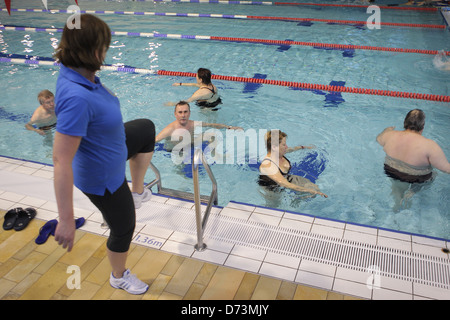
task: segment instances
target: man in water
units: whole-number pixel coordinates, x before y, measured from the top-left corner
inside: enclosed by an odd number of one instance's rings
[[[209,127],[218,129],[239,130],[243,130],[243,128],[216,123],[206,123],[199,121],[190,120],[190,105],[185,101],[180,101],[176,104],[174,113],[176,120],[168,125],[156,136],[155,141],[156,143],[165,139],[165,150],[173,152],[172,155],[176,154],[180,155],[180,151],[191,150],[191,147],[197,145],[195,144],[202,145],[204,141],[208,141],[210,147],[218,143],[216,134],[207,132],[200,134],[196,135],[195,127],[200,127],[200,133],[201,131],[201,127]],[[183,156],[174,161],[177,162],[182,159],[182,163],[190,157],[189,152],[187,155],[182,152]],[[212,149],[216,151],[218,151],[214,148]]]
[[[382,146],[386,154],[384,169],[386,174],[393,179],[392,191],[395,201],[394,211],[398,211],[403,203],[406,207],[408,198],[409,199],[427,182],[432,181],[433,177],[433,167],[446,173],[450,173],[450,165],[443,151],[437,143],[422,136],[425,122],[425,115],[423,111],[419,109],[414,109],[409,112],[405,118],[403,131],[396,131],[394,127],[389,127],[379,134],[376,139],[378,143]]]
[[[53,93],[48,90],[42,90],[38,95],[38,100],[40,105],[34,112],[29,122],[25,126],[27,130],[34,131],[41,135],[45,135],[46,131],[56,126],[55,106]]]
[[[203,127],[210,127],[218,129],[225,129],[244,130],[240,127],[236,127],[222,124],[214,123],[207,123],[190,120],[190,108],[189,104],[185,101],[180,101],[176,104],[174,113],[176,120],[171,123],[164,128],[156,137],[156,143],[164,139],[171,137],[173,133],[177,133],[178,129],[181,135],[183,130],[187,130],[192,140],[194,136],[194,129],[196,125],[200,125]],[[180,141],[176,141],[177,144]]]

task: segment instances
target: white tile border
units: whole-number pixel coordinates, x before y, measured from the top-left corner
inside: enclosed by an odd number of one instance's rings
[[[262,261],[234,255],[230,254],[232,255],[229,255],[224,265],[230,267],[243,270],[254,273],[258,273],[260,268],[261,268],[262,262]]]
[[[316,273],[300,270],[299,270],[296,276],[295,281],[295,282],[306,285],[311,286],[330,291],[334,290],[333,289],[334,278],[324,275]]]

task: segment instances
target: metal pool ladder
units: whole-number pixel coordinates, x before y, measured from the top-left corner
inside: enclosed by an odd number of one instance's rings
[[[206,245],[203,241],[203,236],[204,232],[211,209],[212,201],[217,202],[217,183],[215,178],[207,162],[201,149],[196,149],[194,155],[192,164],[192,168],[194,187],[194,196],[196,217],[197,235],[197,244],[194,246],[197,251],[202,251],[206,249]],[[201,211],[201,205],[198,172],[198,168],[201,161],[212,183],[212,191],[206,208],[205,213],[202,220]]]
[[[207,162],[201,149],[195,149],[192,164],[192,170],[194,186],[194,193],[191,193],[163,187],[159,170],[151,163],[149,166],[155,174],[156,178],[144,187],[151,189],[154,185],[157,185],[158,193],[172,197],[185,199],[194,201],[195,205],[197,232],[197,243],[194,248],[199,251],[202,251],[206,249],[206,245],[203,241],[203,236],[207,221],[213,204],[218,205],[217,182]],[[212,191],[210,196],[202,195],[200,194],[199,185],[198,170],[200,164],[204,164],[203,165],[212,183]],[[201,202],[208,204],[207,205],[203,218],[201,214]]]

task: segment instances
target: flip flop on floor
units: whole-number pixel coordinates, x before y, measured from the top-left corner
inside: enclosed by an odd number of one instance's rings
[[[18,214],[17,219],[14,225],[14,230],[19,231],[20,231],[26,228],[31,220],[35,217],[37,213],[35,209],[33,208],[27,208],[23,210],[18,210]]]
[[[85,218],[81,217],[75,220],[76,228],[77,229],[84,225],[85,221]]]
[[[81,217],[76,219],[75,220],[75,225],[76,229],[77,229],[84,225],[85,221],[85,218]],[[54,236],[55,235],[56,225],[55,226],[54,230],[53,228],[51,234]]]
[[[3,229],[6,230],[12,230],[16,222],[18,216],[18,212],[22,210],[22,208],[15,208],[10,210],[5,214],[4,218]]]
[[[55,219],[47,221],[40,230],[38,237],[35,239],[35,243],[40,245],[41,244],[45,243],[51,234],[54,234],[58,221]]]

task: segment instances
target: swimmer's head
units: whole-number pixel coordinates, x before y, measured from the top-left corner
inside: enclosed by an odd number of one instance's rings
[[[54,100],[54,94],[50,91],[45,89],[40,92],[37,97],[40,105],[45,109],[50,112],[53,112],[54,110],[55,105]]]
[[[201,80],[203,84],[207,85],[211,84],[211,71],[208,69],[203,68],[199,68],[197,72],[197,77]]]
[[[412,109],[406,116],[404,122],[404,129],[419,132],[423,130],[424,129],[425,119],[425,115],[423,111],[419,109]]]
[[[278,147],[282,141],[283,139],[287,137],[287,134],[283,132],[280,130],[269,130],[265,135],[266,147],[269,152],[272,148],[272,146]]]
[[[54,98],[54,94],[50,91],[46,89],[39,92],[37,98],[40,104],[43,104],[44,100],[52,98]]]
[[[189,103],[183,100],[179,101],[175,106],[175,108],[174,112],[176,112],[178,107],[178,106],[182,106],[187,105],[189,111],[190,113],[190,107]]]
[[[90,14],[81,14],[80,21],[81,28],[70,29],[67,23],[64,28],[58,48],[56,49],[55,56],[58,61],[67,67],[84,68],[90,71],[96,71],[100,69],[106,54],[106,51],[109,47],[111,39],[111,31],[108,25],[102,19]]]

